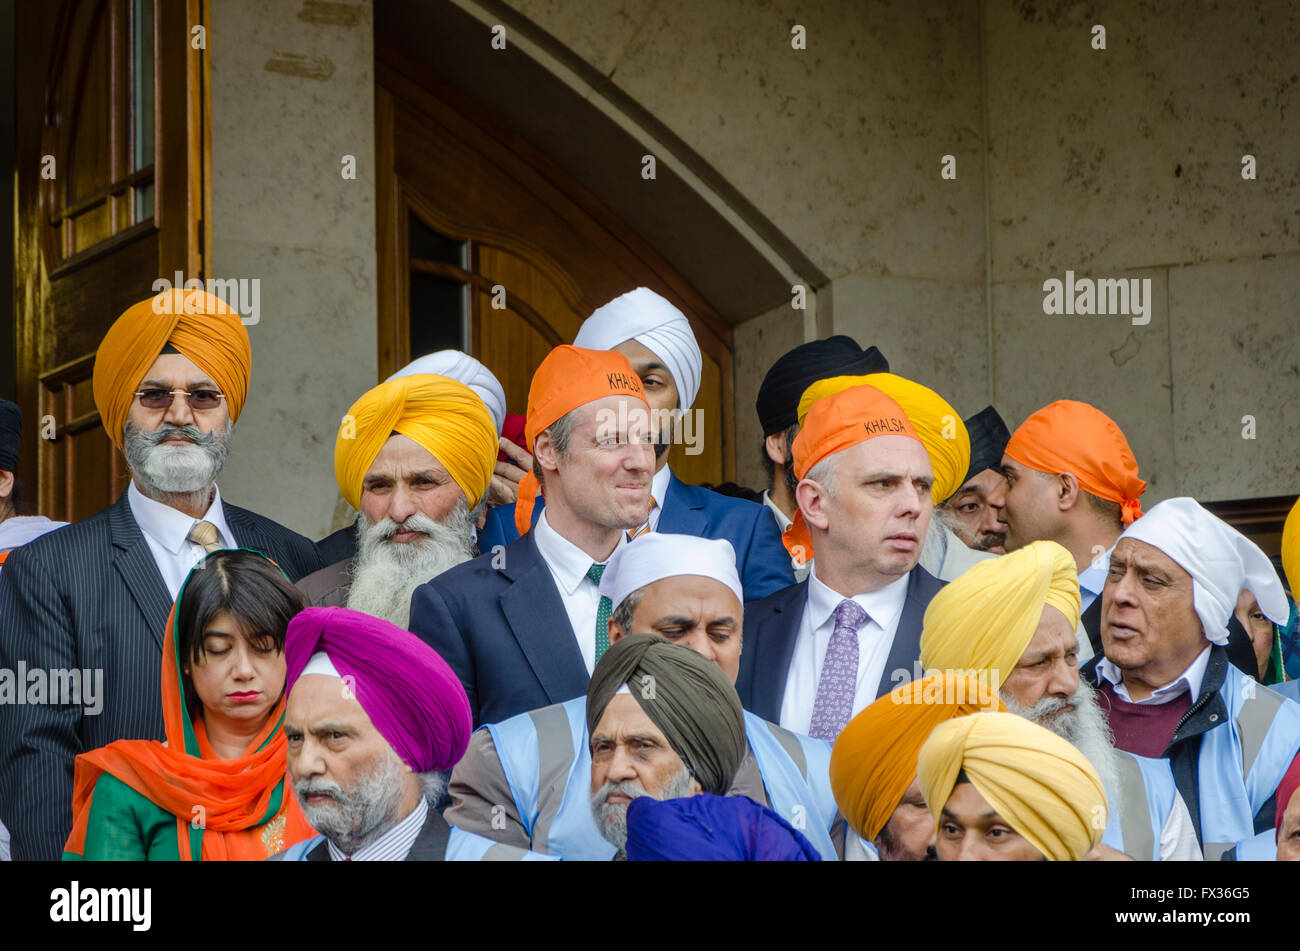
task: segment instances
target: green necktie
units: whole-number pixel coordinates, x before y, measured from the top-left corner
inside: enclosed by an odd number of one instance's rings
[[[608,631],[608,621],[611,614],[612,604],[608,597],[601,596],[599,600],[596,622],[595,641],[595,662],[599,661],[609,646]],[[597,563],[593,563],[585,576],[592,580],[598,588],[606,565]]]

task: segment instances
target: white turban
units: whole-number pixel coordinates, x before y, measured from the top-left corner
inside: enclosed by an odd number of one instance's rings
[[[679,395],[679,410],[688,410],[693,404],[698,393],[702,370],[702,355],[688,320],[680,310],[660,295],[645,287],[640,287],[606,303],[585,320],[573,342],[574,346],[596,350],[609,350],[628,340],[634,340],[648,349],[660,359],[672,376]]]
[[[342,679],[328,654],[319,650],[310,657],[299,677],[313,674],[336,677]]]
[[[599,594],[611,600],[611,610],[616,609],[631,594],[656,581],[679,576],[702,576],[716,580],[730,588],[743,605],[744,599],[743,590],[737,570],[734,549],[726,539],[707,539],[691,535],[648,532],[623,546],[609,560],[600,580]]]
[[[1239,532],[1188,497],[1177,497],[1160,502],[1131,524],[1120,538],[1132,538],[1157,548],[1181,566],[1193,579],[1194,608],[1208,640],[1213,644],[1226,645],[1228,641],[1227,625],[1242,590],[1250,590],[1256,598],[1263,613],[1275,623],[1285,624],[1289,615],[1289,606],[1275,569],[1260,548]]]
[[[431,374],[449,377],[467,386],[482,399],[494,421],[499,436],[502,432],[507,410],[504,389],[495,376],[480,362],[462,351],[449,349],[429,354],[418,358],[396,372],[384,382],[389,382],[396,378],[420,374]]]

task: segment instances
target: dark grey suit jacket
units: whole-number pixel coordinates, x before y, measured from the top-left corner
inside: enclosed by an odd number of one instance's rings
[[[164,739],[160,689],[161,647],[172,600],[124,493],[115,504],[91,517],[38,538],[10,555],[0,576],[0,670],[83,670],[102,671],[102,696],[81,698],[82,704],[0,704],[0,818],[12,833],[12,855],[15,860],[57,860],[70,830],[74,758],[118,739]],[[312,541],[254,513],[223,502],[224,515],[240,546],[265,552],[294,580],[321,567]],[[103,705],[97,716],[84,713],[90,699]]]
[[[807,580],[745,605],[744,612],[744,640],[736,688],[745,709],[774,723],[779,723],[788,674],[807,598]],[[906,598],[877,691],[877,698],[901,682],[892,677],[895,671],[908,671],[906,682],[910,682],[915,663],[919,658],[919,644],[924,613],[930,601],[944,584],[918,565],[909,574]]]

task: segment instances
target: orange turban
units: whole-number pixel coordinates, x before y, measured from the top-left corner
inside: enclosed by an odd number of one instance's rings
[[[341,492],[352,507],[359,509],[365,475],[392,433],[408,436],[438,459],[464,493],[469,509],[476,507],[490,484],[498,452],[498,438],[494,420],[481,398],[466,385],[446,376],[427,374],[396,377],[371,389],[353,404],[335,442],[335,475]]]
[[[879,436],[903,436],[921,441],[916,431],[897,401],[874,387],[865,385],[848,388],[814,403],[808,412],[792,447],[793,465],[796,478],[802,480],[818,462],[842,450]],[[813,556],[813,543],[811,535],[801,513],[797,513],[793,523],[783,536],[785,547],[800,564],[806,564]]]
[[[899,805],[907,788],[917,776],[916,764],[920,749],[936,725],[952,718],[989,710],[1006,710],[994,687],[973,678],[946,672],[896,687],[864,709],[850,721],[833,746],[829,772],[831,787],[838,806],[856,832],[867,841],[874,841]]]
[[[123,447],[123,431],[134,396],[147,371],[168,343],[195,364],[224,392],[231,421],[237,420],[247,396],[251,367],[251,350],[248,334],[238,314],[220,299],[201,290],[169,290],[131,306],[117,318],[104,337],[97,351],[93,374],[93,396],[105,430],[119,449]]]
[[[1087,403],[1063,399],[1052,403],[1033,414],[1013,433],[1004,454],[1024,466],[1049,474],[1072,473],[1084,489],[1095,496],[1120,504],[1123,523],[1127,526],[1142,514],[1139,500],[1146,487],[1146,482],[1139,478],[1137,462],[1126,438],[1116,423],[1101,411]]]
[[[1284,573],[1294,599],[1300,602],[1300,499],[1297,499],[1285,522],[1282,536],[1281,555]]]
[[[648,407],[641,382],[625,356],[616,351],[591,350],[562,344],[552,350],[542,362],[533,376],[528,398],[525,434],[528,450],[532,452],[535,436],[577,407],[611,396],[634,397]],[[540,485],[531,472],[520,481],[515,512],[516,526],[521,536],[530,530],[533,510]]]

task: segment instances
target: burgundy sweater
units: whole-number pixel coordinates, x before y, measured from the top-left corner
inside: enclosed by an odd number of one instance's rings
[[[1102,678],[1099,701],[1105,712],[1115,740],[1115,747],[1133,754],[1153,758],[1161,757],[1171,741],[1176,727],[1193,702],[1189,691],[1166,703],[1147,705],[1137,704],[1119,697],[1110,682]]]

